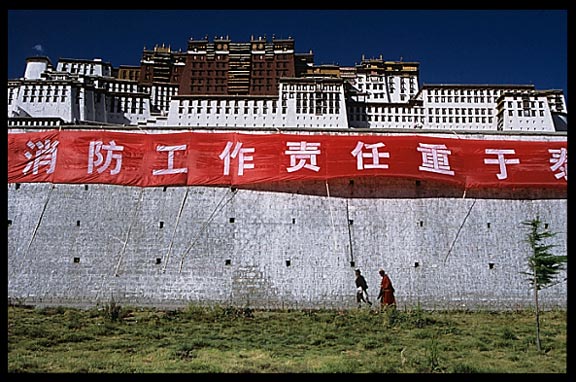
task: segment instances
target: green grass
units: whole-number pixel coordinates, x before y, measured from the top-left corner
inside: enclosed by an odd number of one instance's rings
[[[179,310],[157,310],[110,305],[103,309],[39,308],[20,306],[8,306],[8,373],[47,373],[567,373],[567,313],[563,309],[541,312],[541,335],[542,351],[538,352],[535,343],[535,316],[532,310],[499,312],[487,311],[444,311],[402,310],[379,312],[372,310],[288,310],[276,311],[241,309],[229,307],[189,307]]]

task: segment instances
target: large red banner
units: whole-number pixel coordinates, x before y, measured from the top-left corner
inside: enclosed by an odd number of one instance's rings
[[[146,187],[154,186],[230,185],[296,180],[324,180],[346,177],[364,177],[371,176],[428,179],[459,184],[466,188],[491,187],[567,187],[567,141],[476,140],[415,135],[389,136],[365,134],[343,135],[319,134],[255,134],[231,132],[184,132],[155,134],[109,131],[55,131],[8,134],[8,183],[50,182],[55,183],[97,183]]]

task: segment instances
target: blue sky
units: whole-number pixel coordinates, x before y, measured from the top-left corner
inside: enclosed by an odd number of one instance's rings
[[[567,10],[337,10],[89,10],[8,10],[8,79],[17,78],[23,75],[27,56],[47,55],[55,66],[59,58],[92,59],[98,57],[116,67],[123,65],[138,65],[143,49],[163,44],[168,45],[174,50],[185,50],[189,39],[227,35],[233,42],[247,42],[252,35],[283,38],[294,37],[297,54],[313,51],[315,64],[337,64],[343,66],[352,66],[361,61],[363,54],[367,58],[382,56],[385,60],[399,60],[420,62],[420,84],[534,84],[538,90],[561,89],[568,99],[567,74]]]

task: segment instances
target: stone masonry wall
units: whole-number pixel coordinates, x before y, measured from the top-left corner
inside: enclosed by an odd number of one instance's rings
[[[37,305],[52,304],[90,307],[114,302],[132,306],[183,307],[189,304],[247,306],[253,308],[355,308],[354,268],[359,267],[368,281],[370,297],[375,301],[380,280],[377,270],[385,267],[394,284],[399,308],[452,309],[510,309],[533,306],[533,296],[524,274],[531,249],[525,241],[527,229],[521,222],[538,216],[556,234],[554,253],[567,254],[567,191],[535,190],[496,190],[463,192],[444,184],[401,179],[361,178],[326,182],[266,184],[242,188],[216,187],[169,187],[145,188],[104,185],[8,184],[8,296],[11,300]],[[566,271],[558,277],[559,285],[541,291],[540,302],[545,307],[567,307]]]

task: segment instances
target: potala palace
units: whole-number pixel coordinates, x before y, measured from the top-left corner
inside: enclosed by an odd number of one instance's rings
[[[23,65],[23,77],[8,79],[8,301],[37,305],[95,306],[114,302],[132,306],[183,307],[189,304],[278,309],[293,308],[356,308],[355,268],[360,268],[368,283],[370,297],[375,301],[380,280],[378,268],[385,268],[395,286],[398,308],[503,310],[532,307],[533,293],[524,274],[531,251],[523,222],[539,217],[545,229],[557,234],[551,241],[554,253],[567,255],[567,107],[562,89],[538,89],[533,85],[489,84],[421,84],[419,63],[361,57],[361,63],[354,66],[315,64],[312,52],[296,53],[294,39],[251,37],[248,42],[234,42],[224,36],[188,40],[185,51],[161,45],[143,49],[140,64],[115,66],[99,58],[61,58],[54,64],[46,57],[29,57]],[[555,285],[540,292],[542,308],[567,307],[567,272],[562,270]]]

